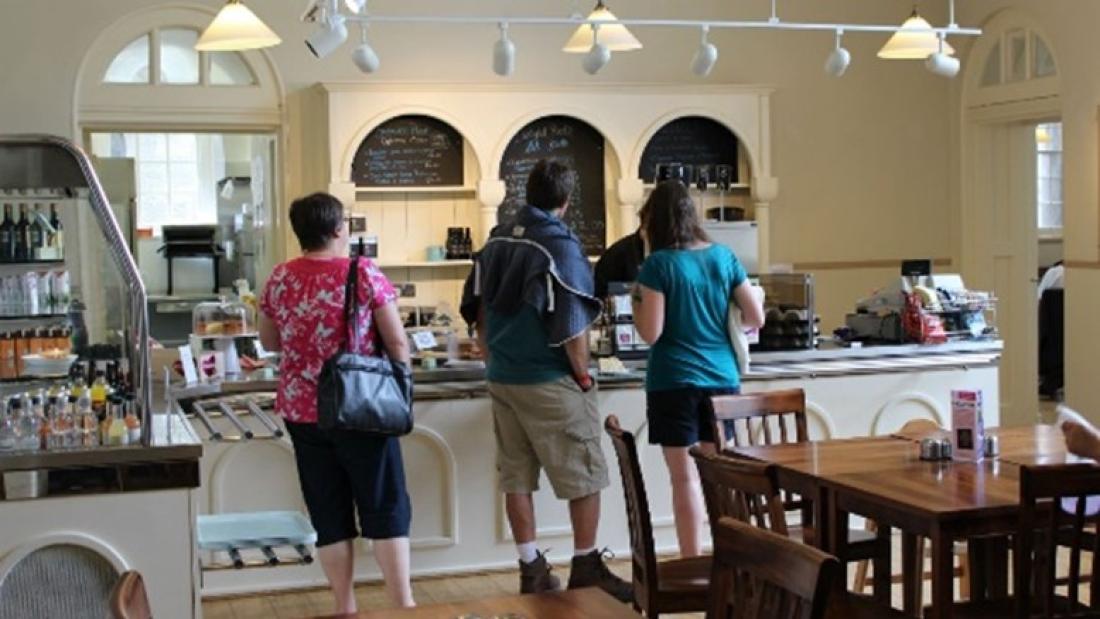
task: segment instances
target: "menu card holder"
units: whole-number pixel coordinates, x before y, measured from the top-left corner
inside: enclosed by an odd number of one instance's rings
[[[951,394],[952,410],[952,438],[953,456],[954,460],[978,462],[984,458],[984,426],[982,390],[953,390]]]

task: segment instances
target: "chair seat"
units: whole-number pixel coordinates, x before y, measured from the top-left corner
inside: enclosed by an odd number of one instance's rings
[[[673,559],[662,561],[657,564],[659,590],[661,594],[672,593],[691,593],[709,590],[712,561],[710,555],[690,558]]]
[[[830,598],[829,606],[826,613],[826,619],[860,619],[883,618],[887,619],[908,617],[904,613],[896,609],[878,604],[868,596],[847,592],[846,595],[833,594]]]
[[[848,538],[848,561],[860,560],[874,557],[876,548],[877,537],[875,532],[859,529],[849,529]],[[788,534],[791,539],[798,541],[805,541],[808,545],[817,546],[817,530],[811,527],[794,526],[788,530]]]

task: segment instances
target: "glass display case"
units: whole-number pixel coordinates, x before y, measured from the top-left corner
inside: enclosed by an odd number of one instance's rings
[[[219,336],[236,337],[248,336],[256,334],[255,315],[252,306],[240,301],[228,301],[223,297],[218,301],[204,302],[196,305],[192,314],[193,334],[200,337],[215,337]]]
[[[0,136],[0,331],[0,429],[15,428],[16,449],[0,431],[0,455],[31,450],[96,449],[134,443],[149,444],[150,436],[146,298],[144,287],[108,200],[86,155],[67,140],[45,136]],[[40,440],[36,441],[20,428],[36,427]],[[111,432],[111,418],[122,425]]]
[[[752,345],[752,351],[781,351],[815,349],[819,328],[819,321],[814,309],[814,280],[811,274],[802,273],[760,274],[758,283],[765,291],[765,312],[766,322],[760,333],[759,343]]]

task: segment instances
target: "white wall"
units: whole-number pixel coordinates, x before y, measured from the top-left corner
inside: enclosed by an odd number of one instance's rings
[[[1100,391],[1095,382],[1095,351],[1100,345],[1100,329],[1096,329],[1095,320],[1100,304],[1100,212],[1098,208],[1099,164],[1097,115],[1100,104],[1100,40],[1095,33],[1100,20],[1100,4],[1070,0],[1045,0],[1041,3],[1027,0],[991,0],[980,3],[960,3],[959,19],[969,23],[982,23],[1003,9],[1015,9],[1026,12],[1038,23],[1056,58],[1061,78],[1062,120],[1064,124],[1064,255],[1069,266],[1067,275],[1066,346],[1066,387],[1068,402],[1092,417],[1096,421],[1100,421]],[[961,104],[956,93],[951,108],[957,114]]]
[[[848,75],[838,81],[824,76],[821,67],[833,41],[830,34],[724,31],[711,34],[723,54],[708,83],[768,83],[777,87],[773,100],[773,166],[782,190],[771,211],[773,263],[830,263],[827,279],[839,288],[819,290],[829,329],[840,321],[841,309],[851,306],[850,290],[874,288],[880,281],[868,281],[866,261],[914,257],[951,258],[953,251],[951,236],[943,231],[950,214],[948,82],[927,73],[916,63],[881,62],[873,57],[884,37],[852,34],[844,41],[855,57]],[[372,29],[372,38],[382,58],[382,70],[367,79],[349,61],[350,45],[325,61],[314,60],[300,44],[312,27],[297,21],[303,2],[256,0],[252,6],[286,41],[270,53],[286,87],[289,130],[285,162],[290,194],[322,188],[309,170],[318,164],[302,154],[301,146],[318,138],[308,118],[301,117],[301,100],[310,96],[306,88],[316,82],[347,80],[444,82],[481,82],[497,80],[489,66],[495,27],[383,25]],[[81,58],[99,32],[128,13],[155,4],[145,0],[39,0],[0,0],[0,57],[21,60],[0,63],[0,132],[40,131],[68,135],[73,131],[73,91]],[[617,55],[605,71],[593,79],[582,72],[578,58],[558,51],[569,30],[512,27],[512,36],[520,51],[514,83],[646,82],[698,84],[687,68],[699,35],[688,31],[637,29],[646,50]],[[907,0],[847,1],[827,3],[779,3],[784,17],[810,21],[900,22],[912,7]],[[717,0],[675,4],[660,0],[634,0],[611,5],[622,15],[637,17],[765,17],[769,9],[766,0],[733,3]],[[518,6],[505,0],[428,0],[412,5],[394,0],[375,0],[371,9],[378,12],[447,12],[563,14],[572,5],[558,0],[531,0]],[[921,6],[932,20],[943,21],[942,6]],[[1080,139],[1070,135],[1067,148],[1080,147]],[[221,0],[201,0],[213,10]]]

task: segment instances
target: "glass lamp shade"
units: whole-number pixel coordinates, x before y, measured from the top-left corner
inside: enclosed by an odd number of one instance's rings
[[[197,51],[240,51],[271,47],[281,43],[281,39],[249,9],[237,0],[229,0],[202,34],[195,46]]]
[[[624,26],[620,24],[600,25],[599,32],[599,41],[607,47],[612,52],[637,50],[643,47],[640,41]],[[563,51],[570,53],[586,53],[590,51],[593,45],[593,27],[589,24],[581,24],[563,47]],[[618,19],[601,1],[588,17],[589,21],[604,22],[613,22]]]
[[[915,11],[899,29],[878,52],[877,56],[882,59],[903,60],[925,60],[931,55],[940,51],[940,43],[938,35],[931,31],[932,26]],[[956,51],[945,42],[943,50],[947,55],[953,55]]]

